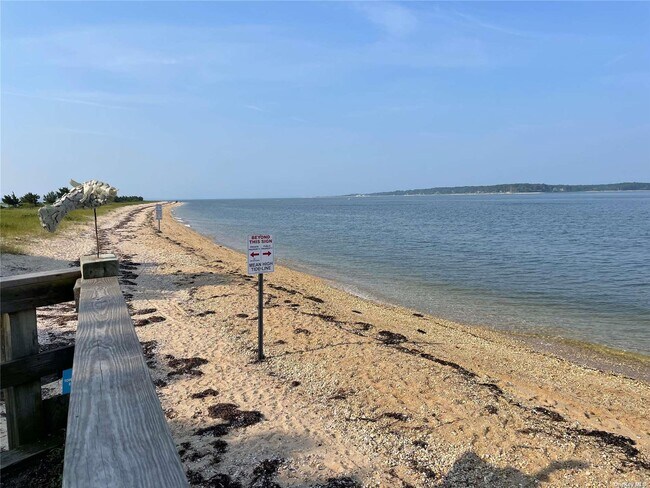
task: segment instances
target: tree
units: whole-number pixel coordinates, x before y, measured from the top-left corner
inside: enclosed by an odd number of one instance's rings
[[[20,199],[21,204],[27,204],[38,205],[38,202],[40,198],[40,196],[31,192],[24,194]]]
[[[51,191],[46,194],[45,194],[43,198],[44,202],[48,204],[52,204],[56,201],[58,197],[57,192]]]
[[[17,198],[15,194],[13,191],[11,195],[4,195],[2,198],[2,202],[6,204],[14,207],[19,205],[20,201],[18,197]]]
[[[132,202],[143,201],[143,197],[141,196],[116,196],[114,201],[117,203],[124,202]]]
[[[56,193],[57,198],[61,198],[64,195],[70,192],[70,190],[66,187],[60,187]]]

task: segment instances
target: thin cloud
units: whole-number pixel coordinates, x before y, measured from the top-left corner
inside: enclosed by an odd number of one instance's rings
[[[369,45],[356,52],[353,61],[359,65],[363,64],[381,66],[399,66],[422,69],[442,68],[446,69],[469,68],[477,68],[492,65],[484,42],[474,38],[451,38],[419,43],[415,45],[399,41],[390,40]]]
[[[601,82],[607,85],[625,88],[641,88],[650,86],[650,71],[636,71],[632,72],[623,72],[600,77]]]
[[[69,133],[75,134],[88,135],[113,138],[124,140],[134,140],[133,138],[129,138],[124,136],[111,133],[96,131],[92,131],[83,129],[79,129],[64,127],[57,127],[52,129],[52,130]]]
[[[405,66],[417,69],[437,67],[446,68],[482,67],[488,64],[486,48],[480,40],[443,30],[420,28],[418,34],[425,36],[422,42],[411,42],[404,36],[415,31],[422,23],[411,11],[402,5],[387,3],[356,4],[355,9],[388,34],[375,42],[350,44],[319,43],[278,29],[256,25],[240,25],[226,29],[191,29],[180,26],[163,28],[156,24],[95,26],[46,36],[18,39],[13,50],[16,64],[52,66],[56,69],[73,67],[117,73],[123,80],[139,84],[138,91],[144,86],[166,90],[171,86],[178,87],[172,97],[184,96],[204,86],[242,80],[322,84],[333,77],[345,77],[371,66]],[[88,97],[66,97],[99,104],[133,106],[141,103],[136,100],[116,100]],[[260,112],[268,112],[267,107],[250,104],[243,107]],[[178,38],[178,42],[171,44],[162,41],[173,35]],[[152,96],[143,92],[143,99]],[[169,99],[160,102],[168,105]]]
[[[482,30],[489,31],[510,36],[536,40],[572,40],[576,41],[582,39],[582,37],[573,33],[554,33],[522,30],[487,21],[477,16],[471,15],[456,9],[443,10],[442,8],[437,8],[435,14],[437,17],[454,24],[461,25],[477,30]]]
[[[256,105],[245,105],[246,108],[256,111],[261,112],[266,112],[265,110],[260,107]]]
[[[400,5],[392,3],[376,2],[366,2],[354,4],[355,8],[365,16],[369,21],[382,29],[392,36],[399,37],[405,36],[415,31],[418,26],[418,20],[412,11]]]
[[[127,110],[129,109],[129,107],[98,102],[80,99],[57,96],[38,95],[6,91],[2,91],[2,95],[9,96],[13,96],[48,101],[83,105],[114,109]]]
[[[480,27],[484,29],[493,31],[509,35],[520,37],[533,37],[529,33],[512,29],[495,24],[484,21],[476,17],[471,16],[457,10],[452,10],[452,12],[455,16],[459,17],[465,21],[469,24]]]
[[[604,63],[603,67],[610,67],[617,64],[622,61],[630,55],[630,53],[624,53],[616,56],[605,63]]]

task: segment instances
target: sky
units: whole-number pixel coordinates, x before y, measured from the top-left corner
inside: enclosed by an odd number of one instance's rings
[[[526,182],[571,184],[650,181],[650,3],[600,2],[402,2],[138,2],[2,2],[1,7],[1,67],[0,192],[44,193],[75,180],[99,179],[118,187],[121,194],[159,199],[305,197],[432,187]]]

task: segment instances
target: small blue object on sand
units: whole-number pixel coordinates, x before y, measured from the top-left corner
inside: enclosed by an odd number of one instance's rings
[[[71,390],[72,376],[72,369],[67,369],[63,371],[62,382],[62,394],[70,394]]]

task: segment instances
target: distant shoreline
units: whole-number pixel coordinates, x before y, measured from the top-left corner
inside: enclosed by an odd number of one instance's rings
[[[499,192],[451,193],[411,193],[404,195],[401,194],[397,195],[390,194],[390,195],[374,193],[360,193],[352,195],[342,195],[339,197],[316,197],[319,198],[339,198],[343,197],[352,198],[364,198],[387,197],[454,197],[492,195],[562,195],[580,193],[635,193],[648,192],[649,190],[587,190],[583,191],[550,192],[538,191],[524,191],[511,193]]]
[[[548,194],[581,193],[643,191],[650,191],[650,183],[632,182],[617,183],[596,185],[568,185],[560,184],[556,185],[529,183],[521,183],[490,185],[445,187],[436,187],[420,189],[400,190],[385,192],[360,193],[341,195],[347,197],[390,196],[414,196],[447,195],[520,194]]]
[[[368,194],[358,194],[342,195],[341,197],[356,197],[361,198],[372,197],[395,196],[421,197],[424,196],[471,196],[494,195],[546,195],[550,194],[557,195],[583,193],[596,193],[600,194],[613,193],[624,193],[647,192],[650,190],[593,190],[577,191],[555,192],[484,192],[462,193],[427,193],[391,194],[376,193]],[[329,197],[321,197],[325,199]]]

